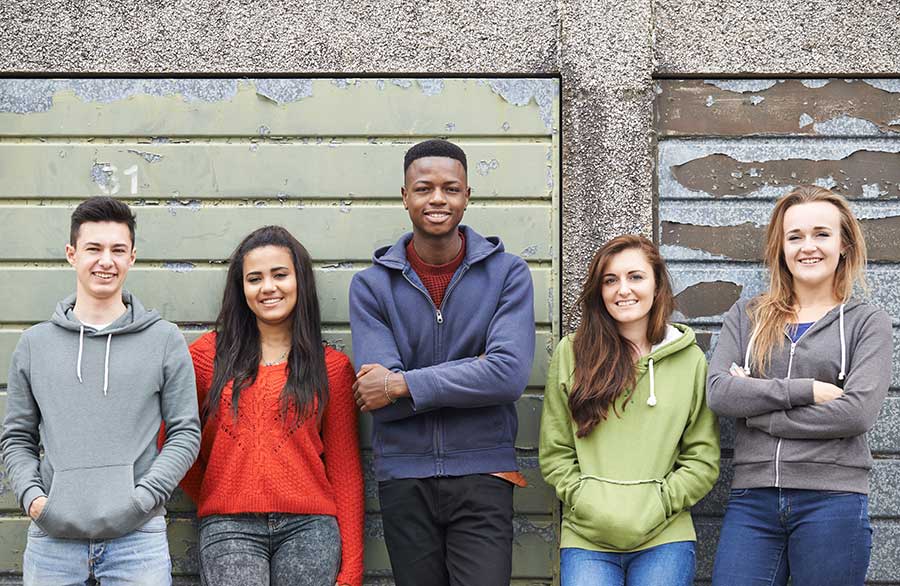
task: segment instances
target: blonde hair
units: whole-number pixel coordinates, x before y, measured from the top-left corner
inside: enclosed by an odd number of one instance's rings
[[[843,303],[849,300],[855,283],[865,290],[866,286],[864,273],[867,259],[866,244],[859,224],[845,198],[827,189],[810,185],[800,185],[776,202],[766,233],[764,259],[769,272],[769,285],[767,291],[753,300],[748,309],[754,332],[752,355],[752,364],[759,371],[764,371],[768,367],[773,349],[783,347],[785,324],[796,321],[795,300],[792,275],[785,260],[783,250],[784,228],[784,215],[789,208],[795,205],[817,202],[826,202],[836,207],[840,214],[841,255],[838,262],[833,283],[833,295]]]

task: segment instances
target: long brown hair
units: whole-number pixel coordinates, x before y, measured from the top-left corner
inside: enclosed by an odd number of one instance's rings
[[[835,205],[841,216],[840,234],[842,254],[839,259],[833,284],[833,296],[845,303],[850,298],[855,282],[865,289],[866,244],[859,224],[846,200],[841,196],[827,189],[811,185],[801,185],[779,199],[775,205],[766,233],[764,259],[769,272],[769,289],[753,301],[748,309],[754,333],[751,363],[758,372],[764,372],[768,367],[773,349],[784,347],[785,325],[796,320],[793,276],[788,268],[783,252],[785,212],[792,206],[811,202],[826,202]]]
[[[649,317],[647,336],[652,345],[664,340],[667,323],[674,307],[674,301],[671,284],[666,266],[656,246],[644,236],[624,235],[611,240],[598,250],[590,264],[585,284],[578,300],[582,316],[573,341],[575,360],[574,384],[568,399],[569,409],[578,427],[577,437],[585,437],[603,420],[607,418],[611,407],[618,417],[615,401],[635,384],[635,346],[619,333],[617,323],[607,310],[602,295],[604,269],[612,257],[628,249],[640,249],[652,268],[656,286]]]

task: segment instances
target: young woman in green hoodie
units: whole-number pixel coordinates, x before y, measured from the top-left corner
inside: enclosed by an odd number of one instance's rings
[[[689,508],[707,494],[718,476],[719,438],[717,419],[705,404],[706,361],[689,327],[667,323],[675,305],[670,280],[659,251],[648,239],[638,236],[619,236],[606,244],[593,257],[579,302],[582,316],[578,331],[559,342],[550,364],[541,424],[540,463],[544,479],[554,487],[563,505],[561,544],[561,586],[654,585],[689,586],[693,583],[696,538]]]

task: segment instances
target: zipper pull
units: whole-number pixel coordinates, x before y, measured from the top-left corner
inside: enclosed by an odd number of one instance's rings
[[[440,309],[436,309],[436,319],[438,324],[442,324],[444,320],[443,319],[442,313]]]
[[[791,344],[790,351],[790,357],[793,357],[794,355],[796,344],[796,342],[792,342]]]

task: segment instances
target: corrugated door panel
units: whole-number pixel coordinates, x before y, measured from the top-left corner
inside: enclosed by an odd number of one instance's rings
[[[865,231],[870,263],[867,273],[871,300],[889,312],[894,324],[892,391],[868,440],[876,459],[871,479],[870,511],[876,527],[869,581],[898,581],[887,562],[900,542],[900,504],[893,490],[900,478],[900,445],[896,431],[900,425],[900,183],[900,79],[859,80],[658,80],[656,102],[658,215],[657,236],[675,282],[679,319],[695,327],[700,344],[710,351],[715,345],[724,314],[736,300],[757,295],[767,287],[767,274],[761,256],[765,228],[775,200],[797,184],[810,183],[828,187],[848,198]],[[723,474],[713,492],[695,508],[698,515],[698,579],[709,579],[720,520],[727,498],[734,433],[733,421],[722,420]]]
[[[369,264],[374,248],[392,243],[411,227],[400,202],[404,153],[413,143],[440,135],[458,143],[467,151],[472,198],[464,221],[483,234],[500,235],[507,250],[527,260],[534,280],[537,351],[526,395],[519,401],[518,460],[531,486],[516,492],[516,537],[513,584],[550,584],[558,572],[558,503],[552,490],[542,482],[537,463],[538,425],[549,354],[559,336],[559,82],[554,79],[164,79],[0,80],[0,219],[5,241],[0,253],[0,387],[5,386],[10,355],[23,329],[49,317],[57,301],[74,289],[74,274],[63,257],[71,211],[85,196],[108,194],[125,200],[137,214],[137,263],[128,276],[128,288],[179,326],[189,342],[208,330],[217,314],[227,258],[243,236],[261,225],[282,224],[301,240],[313,256],[327,343],[352,355],[347,297],[350,278]],[[178,491],[170,504],[170,543],[177,584],[197,584],[196,537],[192,504]],[[391,583],[372,472],[368,417],[360,423],[367,481],[367,584]],[[15,582],[20,571],[26,524],[5,481],[0,484],[0,573]],[[5,389],[0,388],[0,411],[5,411]]]

